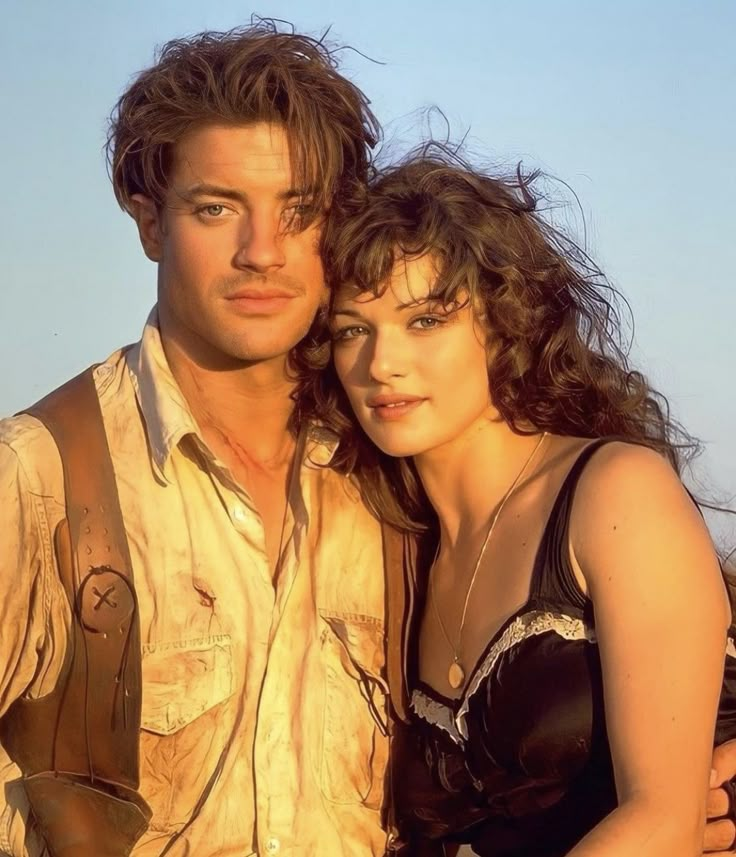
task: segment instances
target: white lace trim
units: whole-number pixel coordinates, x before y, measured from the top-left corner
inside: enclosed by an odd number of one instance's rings
[[[435,700],[420,690],[415,690],[412,695],[411,706],[417,715],[426,721],[445,731],[457,744],[462,743],[462,738],[456,726],[452,710],[449,706]]]
[[[582,620],[562,614],[545,611],[531,611],[514,619],[491,647],[476,671],[471,682],[464,692],[462,704],[456,716],[449,706],[432,699],[421,691],[415,690],[412,696],[412,708],[420,717],[446,731],[457,744],[467,737],[466,716],[469,709],[469,700],[478,689],[483,681],[490,673],[500,656],[524,640],[551,631],[568,640],[585,640],[596,643],[595,631]]]

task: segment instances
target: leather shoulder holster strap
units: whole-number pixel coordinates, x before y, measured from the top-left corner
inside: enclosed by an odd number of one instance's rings
[[[22,772],[33,815],[53,857],[126,857],[147,827],[151,812],[137,791],[139,783],[139,736],[142,692],[140,628],[130,555],[119,503],[114,472],[91,368],[26,410],[43,423],[55,440],[63,464],[66,516],[55,532],[55,551],[61,580],[70,605],[72,618],[65,661],[57,687],[49,695],[37,700],[19,699],[0,723],[3,744]]]
[[[393,712],[400,720],[408,721],[409,691],[412,661],[412,619],[416,610],[417,601],[422,602],[426,595],[426,572],[436,551],[438,536],[433,527],[420,534],[400,531],[383,522],[382,529],[384,566],[386,581],[386,672]]]
[[[418,597],[423,597],[423,583],[418,569],[424,565],[432,539],[401,532],[384,523],[382,528],[386,590],[386,673],[390,703],[389,740],[391,745],[396,729],[401,727],[400,721],[409,722],[410,690],[410,667],[412,619]],[[404,773],[396,768],[401,762],[393,758],[392,745],[390,747],[381,818],[387,834],[387,854],[408,855],[414,853],[412,845],[400,842],[394,793]]]
[[[415,593],[416,540],[410,535],[403,533],[384,523],[382,529],[384,560],[384,569],[386,577],[386,649],[385,660],[389,698],[394,715],[404,721],[408,720],[408,708],[409,700],[407,678],[408,634]]]

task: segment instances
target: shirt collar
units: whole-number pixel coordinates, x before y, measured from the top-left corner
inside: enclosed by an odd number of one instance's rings
[[[162,345],[157,310],[155,305],[146,322],[141,339],[129,352],[127,361],[131,378],[144,420],[153,462],[160,476],[167,481],[171,481],[167,474],[168,466],[172,452],[186,436],[193,436],[209,459],[215,459],[204,441],[187,402],[172,373]],[[309,464],[319,467],[330,465],[338,444],[335,435],[327,428],[317,425],[308,427],[305,460]]]
[[[309,426],[307,430],[307,441],[305,455],[305,462],[316,467],[322,467],[327,466],[331,463],[338,448],[338,439],[334,432],[319,424]]]
[[[153,462],[160,475],[168,482],[167,467],[173,450],[185,436],[193,435],[203,444],[198,426],[180,389],[171,371],[162,345],[158,321],[157,309],[155,305],[146,322],[141,339],[128,355],[128,366],[145,425]]]

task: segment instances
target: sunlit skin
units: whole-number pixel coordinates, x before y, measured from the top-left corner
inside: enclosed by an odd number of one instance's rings
[[[336,295],[331,322],[334,366],[359,422],[372,441],[390,456],[413,457],[427,493],[439,516],[442,546],[432,574],[448,627],[458,628],[464,597],[487,526],[489,509],[493,509],[540,438],[515,434],[491,404],[487,366],[493,337],[476,316],[467,295],[459,295],[457,305],[447,307],[429,298],[436,278],[435,264],[431,256],[398,261],[378,297],[345,285]],[[497,624],[523,601],[527,587],[524,575],[507,565],[505,574],[482,575],[476,583],[474,606],[469,612],[464,641],[464,653],[470,662]],[[432,612],[425,613],[420,652],[422,677],[445,692],[453,693],[447,684],[447,644]],[[493,553],[510,539],[518,544],[518,529],[510,534],[504,525],[492,545]],[[539,488],[526,486],[517,499],[538,498]],[[533,540],[524,538],[525,555],[518,562],[528,565]],[[493,602],[493,611],[483,608]]]
[[[487,369],[493,334],[477,318],[467,294],[458,295],[457,305],[446,307],[430,298],[437,274],[432,256],[398,261],[378,297],[345,286],[337,293],[331,325],[335,368],[360,424],[373,442],[389,455],[413,458],[429,498],[438,514],[442,542],[433,573],[436,593],[443,608],[446,626],[458,629],[466,590],[487,528],[489,509],[493,509],[540,438],[515,434],[491,404]],[[506,563],[504,574],[481,575],[475,585],[476,598],[468,613],[463,643],[464,654],[470,664],[496,626],[525,599],[527,582],[518,565],[529,565],[533,539],[526,538],[516,568]],[[420,671],[426,680],[444,692],[454,693],[447,683],[447,643],[433,612],[426,611],[420,643]],[[510,532],[504,520],[491,548],[494,554],[511,540],[517,546],[519,527]],[[514,500],[538,501],[540,490],[536,483],[525,486]],[[517,505],[511,521],[518,520],[521,507]],[[527,515],[523,526],[532,527]]]
[[[706,792],[729,609],[713,548],[704,522],[668,462],[649,448],[613,442],[596,452],[580,478],[570,518],[567,551],[572,572],[594,606],[597,641],[603,671],[607,729],[620,805],[569,852],[569,857],[617,857],[621,854],[695,854],[702,840],[702,795]],[[493,336],[473,314],[471,306],[449,311],[426,301],[435,276],[430,257],[398,263],[379,298],[345,286],[337,293],[332,322],[335,367],[362,428],[379,447],[392,456],[411,456],[440,523],[440,548],[430,575],[438,610],[426,603],[419,633],[419,678],[449,699],[464,693],[447,682],[453,652],[438,623],[439,612],[467,675],[504,623],[527,603],[536,552],[554,500],[585,439],[552,435],[544,439],[534,465],[505,505],[478,570],[461,639],[458,635],[466,596],[490,519],[539,439],[539,434],[518,435],[494,410],[489,400],[487,361],[492,360]]]
[[[461,296],[458,307],[443,307],[438,301],[428,301],[436,275],[431,256],[398,262],[382,294],[378,298],[369,293],[358,294],[348,285],[338,292],[332,322],[335,367],[357,417],[374,443],[391,456],[417,456],[453,443],[494,416],[488,389],[486,333],[475,319],[469,303]]]
[[[282,536],[289,469],[294,452],[294,439],[288,430],[294,382],[288,371],[288,352],[306,335],[327,293],[318,247],[322,216],[302,230],[299,218],[314,205],[309,188],[297,187],[292,177],[289,140],[283,126],[260,122],[246,125],[205,125],[194,128],[174,146],[166,196],[162,207],[143,194],[133,197],[133,212],[145,252],[158,266],[158,312],[162,343],[170,368],[209,447],[250,494],[264,523],[267,552],[275,569]]]
[[[176,144],[165,204],[159,211],[150,199],[137,195],[139,226],[147,255],[159,264],[159,315],[164,338],[174,341],[197,363],[217,369],[234,368],[241,364],[270,361],[281,367],[289,350],[305,336],[325,295],[324,277],[318,247],[320,220],[301,232],[297,227],[301,213],[311,205],[309,189],[295,187],[292,181],[288,138],[282,126],[260,123],[248,126],[199,126]]]

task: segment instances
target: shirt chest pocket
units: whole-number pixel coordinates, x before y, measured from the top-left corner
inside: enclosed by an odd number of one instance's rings
[[[387,738],[386,685],[383,674],[384,662],[384,635],[382,622],[374,617],[319,610],[324,627],[320,637],[325,663],[325,694],[323,734],[319,781],[324,796],[332,802],[344,804],[361,803],[374,809],[380,806],[383,794],[383,784],[388,752]]]
[[[232,695],[232,665],[230,637],[225,634],[196,640],[148,645],[143,649],[143,684],[142,729],[161,735],[169,735],[188,725],[200,716]]]
[[[143,691],[141,719],[141,788],[153,811],[151,830],[171,831],[186,823],[197,801],[205,790],[229,734],[228,700],[233,694],[233,672],[230,635],[218,635],[190,640],[144,645],[142,665]]]

